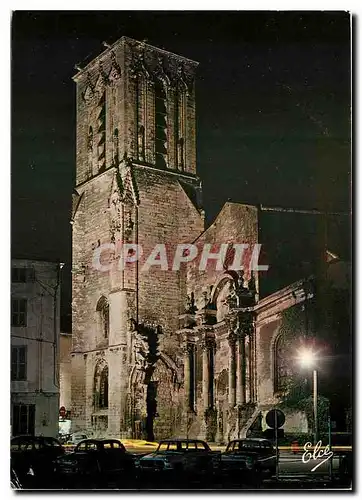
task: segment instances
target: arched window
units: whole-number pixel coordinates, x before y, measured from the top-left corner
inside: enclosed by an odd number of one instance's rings
[[[94,381],[94,407],[95,411],[102,409],[108,409],[108,366],[101,365],[103,364],[98,364],[95,370]]]
[[[185,94],[183,89],[179,89],[176,93],[175,98],[175,126],[176,148],[176,165],[179,170],[184,170],[185,162],[185,144],[184,139],[186,130],[185,129]]]
[[[97,116],[97,124],[98,130],[97,128],[98,140],[97,148],[98,166],[98,172],[102,172],[105,168],[106,164],[105,162],[106,158],[105,156],[106,136],[106,104],[105,93],[104,91],[98,103]]]
[[[98,312],[99,316],[99,321],[101,333],[104,337],[104,338],[108,338],[109,332],[109,305],[107,300],[103,295],[99,300],[97,304],[96,311]]]
[[[139,128],[138,133],[138,158],[142,161],[144,161],[145,157],[145,130],[144,126],[141,125]]]
[[[288,346],[286,340],[285,335],[280,334],[276,339],[274,347],[274,387],[275,391],[285,391],[288,387],[288,383],[292,376],[292,368],[290,355],[288,352]]]
[[[166,168],[167,164],[167,117],[166,98],[166,94],[163,83],[158,80],[155,84],[155,144],[156,162],[156,166],[162,168]]]
[[[136,82],[136,94],[137,122],[136,126],[137,132],[137,159],[142,162],[145,161],[145,125],[147,122],[147,84],[146,79],[144,74],[140,73],[137,77]]]
[[[100,376],[99,397],[99,407],[100,409],[104,409],[108,408],[108,367],[106,366],[102,371]]]

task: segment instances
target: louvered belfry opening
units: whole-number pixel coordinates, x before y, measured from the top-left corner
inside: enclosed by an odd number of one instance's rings
[[[155,84],[155,146],[156,162],[156,166],[162,168],[167,168],[167,118],[166,97],[166,93],[162,82],[157,81]]]
[[[98,171],[101,172],[105,170],[106,164],[105,150],[106,142],[106,103],[105,92],[103,92],[98,104],[97,123],[98,145],[97,144],[98,158]]]
[[[176,92],[175,101],[175,126],[176,148],[176,163],[177,169],[183,171],[185,166],[184,151],[184,145],[185,123],[185,98],[184,93],[179,88]]]

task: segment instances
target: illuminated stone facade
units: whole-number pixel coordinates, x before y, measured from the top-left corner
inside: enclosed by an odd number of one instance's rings
[[[258,215],[256,207],[227,202],[215,221],[205,232],[201,196],[201,184],[196,172],[195,121],[195,74],[197,63],[146,44],[123,37],[91,62],[74,77],[77,89],[77,162],[76,185],[73,196],[73,247],[72,408],[72,429],[86,429],[115,436],[155,439],[165,437],[186,435],[220,441],[245,433],[260,413],[261,405],[274,405],[272,337],[263,340],[264,325],[278,317],[282,310],[305,298],[286,289],[266,302],[258,299],[258,274],[215,269],[215,262],[204,271],[199,271],[196,260],[175,271],[154,265],[147,271],[141,269],[155,245],[164,243],[169,260],[175,253],[176,245],[183,243],[209,244],[258,243]],[[143,254],[139,260],[122,268],[117,250],[122,243],[142,245]],[[98,265],[94,255],[101,256],[102,268]]]

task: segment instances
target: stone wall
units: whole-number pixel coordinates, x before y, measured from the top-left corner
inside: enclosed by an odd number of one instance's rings
[[[199,249],[199,255],[204,245],[208,244],[212,245],[211,252],[217,252],[220,248],[220,244],[231,244],[233,243],[255,245],[258,241],[258,231],[257,208],[253,206],[227,202],[209,228],[196,239],[195,243]],[[199,270],[199,257],[187,265],[187,289],[189,295],[192,290],[198,303],[202,298],[202,292],[206,290],[209,294],[211,286],[215,289],[217,285],[226,274],[224,270],[216,270],[216,260],[210,260],[204,272]],[[245,273],[246,277],[249,273]]]
[[[71,334],[65,333],[60,333],[59,356],[59,368],[60,390],[60,399],[59,403],[60,407],[64,406],[67,410],[71,410],[71,361],[72,339]]]
[[[77,171],[72,220],[73,228],[73,291],[72,400],[73,428],[92,427],[95,418],[107,416],[107,430],[114,435],[127,432],[138,405],[144,408],[145,402],[139,403],[139,393],[144,398],[147,384],[156,380],[145,381],[137,364],[137,337],[129,328],[131,319],[138,325],[153,323],[161,327],[162,333],[158,337],[158,351],[168,356],[169,362],[162,369],[166,372],[157,385],[158,413],[165,416],[154,426],[161,438],[177,427],[182,395],[181,381],[174,387],[175,372],[181,368],[176,333],[181,305],[186,300],[184,279],[181,271],[163,270],[154,266],[142,273],[142,267],[155,245],[165,245],[169,257],[173,256],[177,243],[193,241],[203,230],[204,222],[199,203],[200,183],[196,176],[194,74],[197,63],[124,37],[95,59],[74,78],[77,84]],[[167,170],[157,170],[155,154],[155,82],[162,82],[166,93],[167,107]],[[102,416],[95,410],[93,398],[95,371],[100,356],[109,370],[108,389],[108,409],[101,410]],[[119,267],[121,245],[126,242],[142,245],[143,255],[140,261],[123,269]],[[98,306],[101,297],[109,304],[109,335],[105,338]],[[184,165],[179,164],[177,151],[179,134],[177,112],[183,115]],[[101,250],[102,269],[96,269],[94,258],[97,248]],[[105,119],[104,135],[99,133],[100,122]],[[98,156],[100,150],[105,152],[100,169]],[[181,95],[183,107],[175,111]],[[102,110],[102,99],[106,99],[105,116]],[[153,377],[162,366],[157,364]],[[139,136],[142,127],[145,137]]]

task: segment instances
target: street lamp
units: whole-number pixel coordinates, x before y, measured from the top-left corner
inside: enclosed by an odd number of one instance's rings
[[[314,425],[314,438],[315,444],[317,443],[318,433],[318,417],[317,396],[318,392],[317,381],[317,369],[315,368],[317,359],[316,353],[309,349],[305,349],[298,352],[298,358],[302,367],[307,368],[313,368],[313,403]]]

